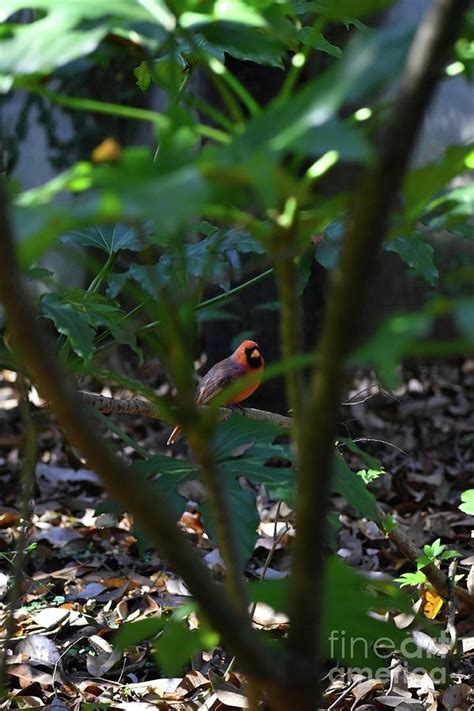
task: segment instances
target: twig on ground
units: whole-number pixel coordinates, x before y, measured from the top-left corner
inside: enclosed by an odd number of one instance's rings
[[[456,603],[455,598],[456,590],[455,581],[457,565],[457,558],[451,561],[448,572],[448,584],[449,592],[447,621],[446,626],[450,639],[450,647],[449,654],[454,656],[457,646],[457,632],[455,624]]]

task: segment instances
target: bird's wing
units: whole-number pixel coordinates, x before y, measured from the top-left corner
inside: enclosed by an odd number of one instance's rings
[[[233,363],[229,358],[214,365],[203,378],[199,386],[197,398],[197,404],[201,405],[206,404],[220,392],[225,386],[230,384],[238,377],[243,376],[243,369],[238,365]]]

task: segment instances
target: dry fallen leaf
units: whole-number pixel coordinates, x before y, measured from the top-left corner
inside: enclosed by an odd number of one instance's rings
[[[39,663],[48,666],[54,666],[61,656],[56,645],[49,639],[45,636],[38,634],[32,634],[24,639],[19,641],[15,648],[15,654],[19,654],[23,655],[24,659],[35,663]]]
[[[423,604],[422,608],[424,616],[429,619],[434,619],[438,614],[443,606],[444,602],[443,598],[439,595],[435,589],[431,587],[424,589],[422,593],[422,598]]]
[[[445,689],[442,695],[442,701],[444,706],[447,711],[469,711],[472,707],[472,702],[474,702],[474,692],[472,686],[464,683],[451,686]]]
[[[46,629],[50,629],[62,624],[69,618],[70,610],[58,607],[46,607],[35,613],[32,613],[32,620],[40,627]]]

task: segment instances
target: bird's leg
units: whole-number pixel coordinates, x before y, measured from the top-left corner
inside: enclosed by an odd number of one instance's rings
[[[227,408],[233,410],[231,411],[236,411],[240,412],[241,415],[245,416],[245,408],[239,403],[234,403],[226,405]]]

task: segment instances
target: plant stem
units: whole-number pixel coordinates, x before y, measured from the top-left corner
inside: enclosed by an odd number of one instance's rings
[[[324,567],[323,548],[332,470],[334,441],[338,405],[342,398],[345,361],[354,344],[362,315],[361,308],[374,266],[375,258],[387,231],[388,217],[398,192],[426,110],[458,32],[468,0],[438,0],[431,7],[419,27],[410,50],[393,110],[379,138],[376,163],[368,168],[354,201],[352,213],[348,223],[339,266],[334,272],[319,345],[320,366],[313,375],[299,461],[296,526],[297,533],[293,555],[293,570],[289,588],[290,627],[288,641],[292,659],[303,658],[314,663],[315,686],[309,690],[305,702],[307,708],[313,708],[317,702],[320,673],[318,661],[320,645]],[[295,684],[301,683],[294,674]]]
[[[76,97],[67,96],[53,92],[38,85],[28,85],[28,91],[42,96],[55,104],[76,110],[113,115],[133,120],[146,121],[154,123],[158,129],[165,128],[168,124],[168,118],[158,112],[142,108],[123,105]],[[223,131],[214,127],[204,124],[198,123],[195,125],[197,133],[207,138],[214,140],[218,143],[227,143],[231,142],[231,137]]]
[[[253,277],[249,280],[226,292],[206,300],[196,305],[195,310],[198,311],[202,310],[211,306],[222,303],[233,298],[238,294],[254,285],[272,274],[274,270],[271,268]],[[160,321],[153,321],[140,328],[139,332],[157,327],[160,323]]]

